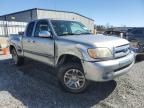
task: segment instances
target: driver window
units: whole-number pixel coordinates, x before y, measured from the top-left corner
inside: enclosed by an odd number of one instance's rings
[[[49,31],[50,33],[50,28],[48,22],[49,21],[39,21],[36,25],[36,27],[34,35],[35,37],[39,37],[39,32],[44,31]]]

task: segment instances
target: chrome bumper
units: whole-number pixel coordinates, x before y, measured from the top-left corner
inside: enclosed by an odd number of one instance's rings
[[[128,53],[130,54],[126,56],[121,58],[112,60],[97,62],[90,62],[84,61],[83,66],[86,78],[86,79],[94,81],[108,81],[114,79],[114,78],[124,74],[129,71],[134,64],[135,62],[135,56],[134,52],[130,52],[132,53]]]

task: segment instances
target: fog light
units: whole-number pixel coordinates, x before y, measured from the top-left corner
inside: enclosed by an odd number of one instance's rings
[[[102,78],[106,80],[107,80],[112,78],[113,74],[111,73],[106,73],[104,77]]]

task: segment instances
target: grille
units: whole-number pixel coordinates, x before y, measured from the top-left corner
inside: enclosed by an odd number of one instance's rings
[[[114,57],[116,58],[120,58],[125,56],[129,54],[130,52],[130,48],[129,44],[127,44],[125,45],[119,46],[114,48]]]

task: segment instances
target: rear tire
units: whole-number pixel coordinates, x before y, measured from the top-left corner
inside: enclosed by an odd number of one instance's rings
[[[19,57],[15,48],[14,48],[11,50],[12,58],[14,62],[17,66],[20,66],[24,64],[24,58],[23,57]]]
[[[86,90],[88,85],[88,81],[86,80],[84,72],[81,65],[73,63],[67,63],[69,64],[64,64],[64,65],[59,67],[58,74],[58,78],[62,87],[67,91],[73,93],[80,93]]]

